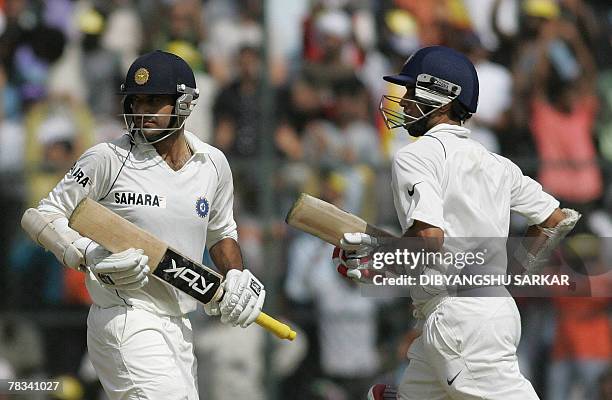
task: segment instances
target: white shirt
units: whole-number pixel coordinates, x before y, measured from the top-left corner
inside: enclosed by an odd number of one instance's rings
[[[453,243],[461,243],[461,238],[470,238],[470,244],[474,245],[474,238],[483,238],[483,245],[491,244],[491,240],[485,243],[484,238],[504,238],[508,236],[511,210],[527,218],[530,225],[543,222],[559,205],[558,201],[543,191],[541,185],[532,179],[523,175],[519,167],[508,159],[488,151],[479,143],[469,138],[470,131],[464,127],[447,124],[440,124],[431,129],[422,137],[401,149],[394,157],[392,168],[392,184],[395,207],[403,232],[407,231],[416,219],[444,230],[445,241],[443,250],[453,251]],[[486,273],[506,273],[505,247],[495,245],[495,254],[489,251]],[[424,293],[412,293],[416,305],[418,299],[432,297]]]
[[[146,144],[137,135],[137,145],[132,145],[127,135],[108,143],[101,143],[87,150],[50,194],[40,202],[39,211],[47,213],[59,213],[69,217],[80,201],[86,197],[91,198],[164,241],[186,257],[201,261],[205,247],[210,247],[222,239],[229,238],[237,239],[236,224],[233,217],[233,183],[229,164],[221,151],[201,141],[189,132],[185,131],[185,137],[194,154],[180,170],[175,171],[165,162],[152,145]],[[196,309],[196,300],[156,279],[151,279],[143,289],[126,291],[109,290],[101,286],[94,275],[89,273],[85,282],[94,303],[102,307],[109,307],[127,304],[165,315],[182,315]]]

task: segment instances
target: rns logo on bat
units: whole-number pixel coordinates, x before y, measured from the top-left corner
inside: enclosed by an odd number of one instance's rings
[[[179,278],[187,282],[189,287],[199,293],[203,295],[207,293],[214,285],[216,283],[212,282],[207,284],[207,283],[204,277],[198,273],[184,266],[182,267],[178,267],[174,259],[171,260],[172,268],[166,269],[163,271],[169,273],[174,273],[173,279]]]

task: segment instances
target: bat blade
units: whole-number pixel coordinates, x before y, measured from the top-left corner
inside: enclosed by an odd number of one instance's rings
[[[130,248],[141,248],[149,258],[149,266],[153,276],[189,295],[204,304],[222,295],[222,286],[223,276],[217,272],[201,264],[182,255],[158,238],[91,199],[86,198],[80,202],[69,219],[69,226],[80,234],[93,240],[112,252],[120,252]],[[297,334],[288,326],[261,312],[256,321],[261,326],[273,333],[279,338],[293,340]]]
[[[286,223],[293,227],[315,236],[335,246],[339,246],[344,233],[360,232],[379,237],[387,237],[394,236],[387,232],[369,224],[359,217],[343,210],[334,205],[307,194],[302,193],[294,203],[286,218]]]
[[[80,234],[93,240],[112,252],[119,252],[132,248],[141,248],[149,258],[149,265],[152,274],[166,283],[180,290],[205,304],[211,301],[217,294],[221,286],[223,276],[217,272],[183,256],[153,235],[118,215],[91,199],[83,199],[70,217],[69,226]]]

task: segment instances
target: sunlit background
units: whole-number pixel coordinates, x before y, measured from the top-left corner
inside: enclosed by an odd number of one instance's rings
[[[248,267],[265,281],[268,292],[265,309],[291,323],[299,332],[295,343],[277,341],[256,326],[244,330],[226,327],[199,312],[192,315],[199,367],[201,399],[363,399],[370,384],[397,382],[406,364],[405,352],[415,333],[409,299],[363,297],[359,289],[338,276],[331,262],[331,246],[286,227],[284,217],[298,193],[307,191],[389,229],[398,229],[390,187],[390,159],[396,150],[411,141],[405,132],[388,131],[376,111],[381,94],[403,95],[402,90],[381,80],[382,75],[398,71],[407,57],[422,45],[443,44],[465,52],[475,64],[481,81],[478,113],[468,122],[474,138],[491,150],[510,158],[565,204],[585,213],[572,245],[589,263],[604,263],[611,250],[599,238],[612,236],[612,6],[608,0],[165,0],[37,0],[0,0],[0,378],[61,378],[66,384],[62,399],[106,399],[86,353],[86,317],[90,301],[81,274],[60,266],[52,255],[35,246],[18,227],[21,213],[44,197],[87,147],[122,135],[121,98],[116,93],[128,67],[139,54],[161,48],[183,57],[193,67],[201,96],[186,128],[227,154],[235,180],[235,209],[242,250]],[[522,315],[521,368],[543,399],[612,399],[612,358],[611,303],[609,298],[547,299],[517,298]],[[513,219],[511,230],[517,234],[525,229],[523,220]],[[598,281],[612,292],[612,280]]]

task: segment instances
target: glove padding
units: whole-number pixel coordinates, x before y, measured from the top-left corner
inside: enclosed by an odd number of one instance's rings
[[[85,260],[90,271],[95,274],[102,286],[110,289],[131,290],[140,289],[148,283],[148,274],[150,271],[148,264],[148,258],[142,249],[135,249],[131,248],[122,252],[113,254],[101,246],[97,246],[94,250],[86,252]]]
[[[522,245],[517,250],[517,257],[521,262],[527,274],[535,274],[539,273],[545,268],[549,261],[550,256],[553,251],[559,244],[573,229],[582,215],[573,209],[565,208],[561,210],[565,216],[555,227],[549,228],[542,228],[542,232],[548,237],[545,242],[535,255],[526,250]]]
[[[378,246],[378,240],[374,237],[364,233],[345,233],[340,241],[340,247],[335,247],[332,257],[334,264],[341,275],[348,278],[361,283],[371,283],[375,275],[382,275],[383,271],[373,267],[372,255],[376,250]]]
[[[217,310],[221,315],[221,322],[235,326],[239,325],[243,328],[245,328],[254,322],[261,312],[265,298],[266,292],[262,283],[247,269],[241,270],[232,269],[227,272],[224,284],[224,296],[218,304],[218,311],[215,306],[212,301],[205,308],[205,312],[209,315],[214,315]]]

